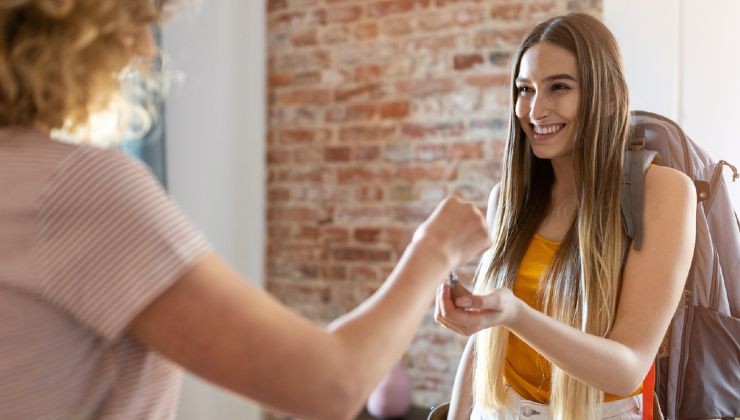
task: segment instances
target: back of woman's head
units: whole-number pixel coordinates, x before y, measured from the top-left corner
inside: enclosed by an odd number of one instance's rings
[[[543,273],[538,296],[543,303],[543,311],[557,320],[594,335],[605,336],[612,327],[627,239],[622,231],[621,202],[622,161],[629,137],[629,99],[618,44],[606,26],[594,17],[579,12],[552,18],[536,26],[525,38],[512,59],[511,96],[512,100],[509,137],[502,163],[502,174],[492,250],[482,262],[476,277],[476,292],[483,293],[494,287],[513,287],[520,264],[532,238],[551,206],[551,191],[555,178],[551,161],[534,156],[530,142],[514,111],[520,92],[514,82],[518,76],[523,56],[534,46],[541,43],[551,44],[570,52],[575,58],[578,75],[578,108],[572,144],[572,158],[578,207],[570,227],[557,252]],[[476,401],[490,408],[504,405],[503,365],[509,333],[503,328],[497,327],[478,334],[475,377]],[[553,365],[550,401],[554,418],[595,418],[603,393],[577,380]]]
[[[39,126],[49,128],[76,127],[87,122],[90,115],[105,106],[118,87],[118,73],[137,56],[152,54],[151,38],[147,32],[152,24],[160,20],[166,0],[1,0],[0,5],[0,125]]]

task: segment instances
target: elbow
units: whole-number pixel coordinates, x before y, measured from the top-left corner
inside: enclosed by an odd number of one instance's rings
[[[327,400],[323,407],[315,418],[320,419],[352,420],[356,418],[364,403],[365,399],[361,394],[357,385],[350,378],[351,375],[344,375],[338,376],[335,384],[331,387],[331,391],[327,395]]]
[[[602,390],[607,393],[625,398],[633,394],[641,385],[644,379],[645,373],[642,369],[630,368],[624,368],[626,369],[621,369],[612,376],[613,380],[604,386]]]
[[[642,383],[642,379],[636,380],[632,378],[625,378],[624,380],[616,381],[603,389],[604,392],[610,394],[615,395],[621,398],[626,398],[633,394],[639,387]]]

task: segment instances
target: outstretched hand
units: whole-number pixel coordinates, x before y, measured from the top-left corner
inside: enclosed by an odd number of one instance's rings
[[[475,256],[481,253],[493,244],[486,223],[485,218],[478,208],[473,203],[465,202],[453,195],[448,197],[439,204],[433,212],[417,229],[414,234],[413,242],[424,241],[438,248],[448,259],[451,267],[455,267],[466,262]]]
[[[517,318],[523,308],[524,302],[517,298],[509,288],[497,288],[487,295],[471,295],[460,297],[453,301],[448,284],[442,284],[438,289],[435,301],[435,321],[446,328],[463,335],[468,336],[487,328],[500,325],[510,327]]]

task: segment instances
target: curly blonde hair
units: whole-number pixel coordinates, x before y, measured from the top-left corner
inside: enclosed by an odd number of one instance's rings
[[[0,122],[0,126],[42,126],[49,129],[74,128],[86,123],[91,115],[107,105],[118,88],[118,75],[135,57],[152,55],[151,38],[146,34],[151,26],[162,18],[169,0],[0,0]]]

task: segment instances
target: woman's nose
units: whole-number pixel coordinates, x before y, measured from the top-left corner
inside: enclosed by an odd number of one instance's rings
[[[541,94],[542,93],[537,92],[532,99],[530,110],[530,121],[537,121],[542,119],[548,116],[551,110],[551,106],[550,102],[546,96]]]

